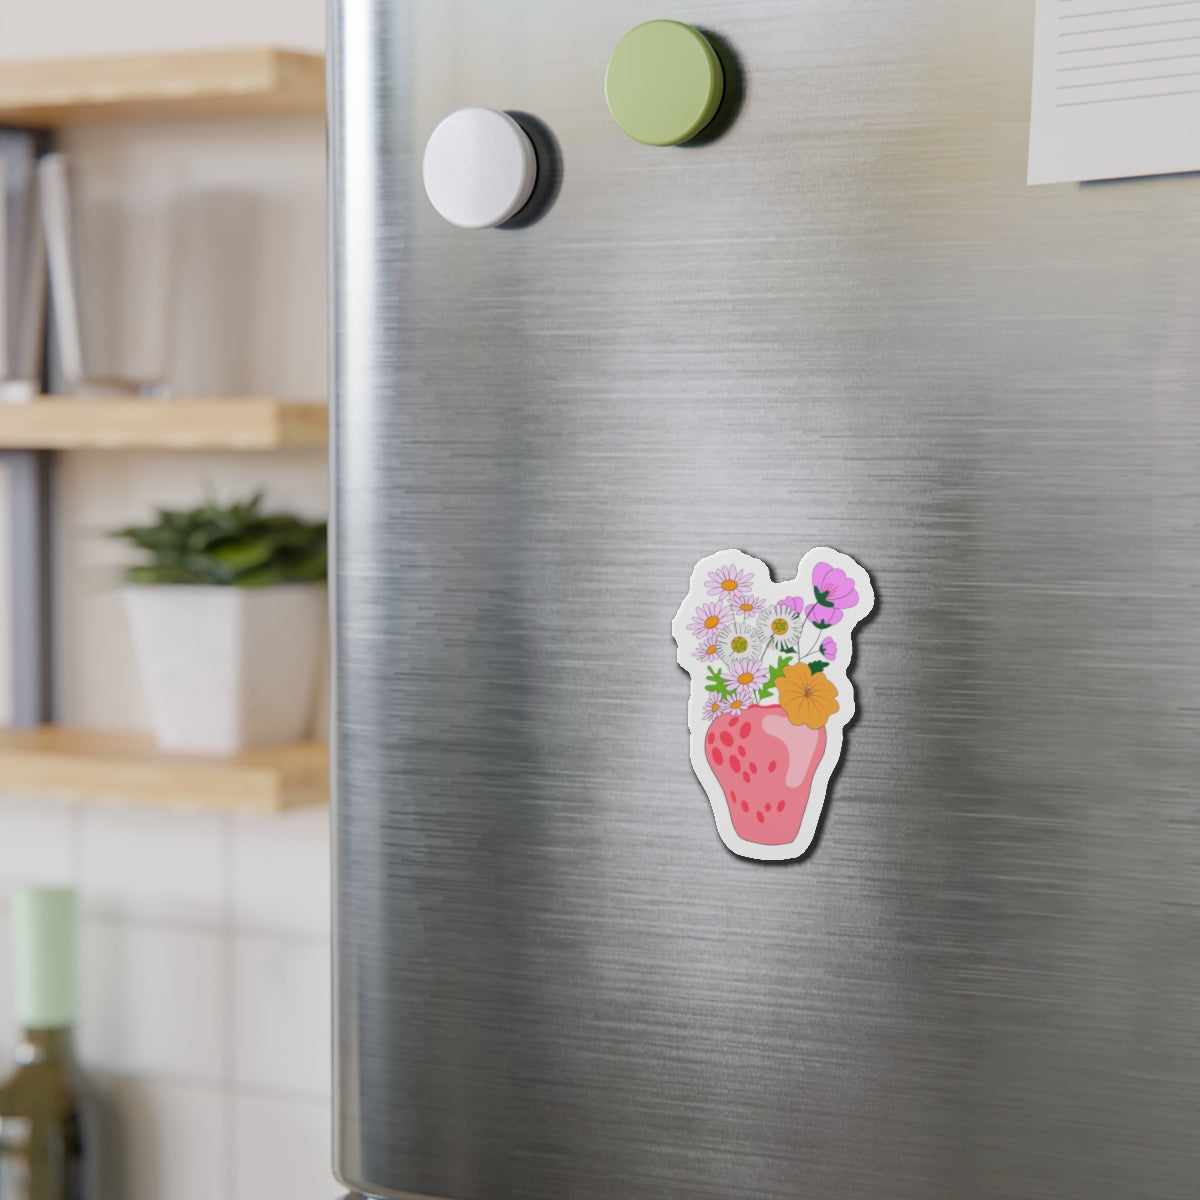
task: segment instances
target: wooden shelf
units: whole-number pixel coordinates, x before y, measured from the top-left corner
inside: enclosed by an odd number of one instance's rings
[[[41,397],[23,402],[0,403],[0,449],[217,450],[270,450],[324,446],[327,441],[327,407],[320,403],[292,403],[264,397],[245,397],[161,400],[132,398],[108,399]]]
[[[29,127],[47,127],[121,120],[148,120],[222,116],[247,116],[265,113],[318,113],[324,111],[324,65],[322,56],[267,48],[105,57],[44,61],[5,61],[0,72],[0,123]]]
[[[36,730],[0,731],[0,791],[67,799],[266,813],[328,802],[328,748],[323,744],[311,742],[252,750],[232,759],[167,755],[156,750],[152,739],[141,736],[46,726]]]

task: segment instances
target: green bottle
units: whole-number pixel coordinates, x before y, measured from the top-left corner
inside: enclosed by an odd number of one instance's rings
[[[72,1029],[76,1015],[76,897],[70,889],[26,888],[14,893],[12,906],[15,952],[16,1014],[22,1032],[15,1054],[15,1070],[0,1089],[0,1200],[94,1200],[85,1180],[86,1150],[83,1084],[74,1062]]]

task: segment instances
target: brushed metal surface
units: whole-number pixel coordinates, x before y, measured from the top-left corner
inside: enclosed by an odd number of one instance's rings
[[[784,0],[667,0],[652,12],[632,0],[335,0],[332,11],[337,671],[336,894],[337,1133],[339,1177],[362,1194],[486,1200],[753,1200],[1178,1197],[1200,1193],[1200,802],[1200,179],[1189,176],[1106,185],[1025,188],[1032,6],[913,0],[852,5]],[[686,677],[675,664],[669,625],[696,560],[733,544],[787,573],[817,543],[843,548],[871,570],[880,606],[855,643],[858,710],[815,851],[801,863],[766,867],[724,851],[687,758]],[[419,151],[438,118],[465,103],[525,111],[545,121],[562,147],[562,190],[545,218],[521,231],[460,232],[438,218],[421,193]],[[683,19],[722,36],[745,69],[743,108],[725,135],[700,148],[650,149],[621,135],[603,105],[603,65],[621,34],[649,16]]]

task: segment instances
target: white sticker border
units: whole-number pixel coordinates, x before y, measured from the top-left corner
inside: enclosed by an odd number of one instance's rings
[[[869,575],[857,561],[832,548],[821,546],[809,550],[801,560],[794,577],[782,583],[774,581],[768,565],[738,549],[729,549],[710,554],[698,562],[692,572],[687,594],[672,622],[672,632],[677,645],[677,663],[690,675],[688,714],[691,766],[707,795],[720,838],[730,851],[741,857],[763,861],[786,861],[801,857],[810,849],[819,826],[832,776],[842,756],[845,726],[855,717],[855,694],[848,673],[853,657],[853,629],[874,609],[875,595]],[[704,716],[707,676],[707,666],[694,658],[696,639],[687,627],[698,606],[712,600],[704,585],[708,575],[730,564],[753,575],[755,591],[769,606],[781,602],[787,595],[812,593],[812,571],[822,561],[845,572],[853,581],[859,598],[856,606],[842,610],[843,618],[837,625],[838,656],[823,671],[837,689],[839,710],[826,721],[827,746],[814,775],[798,835],[793,842],[775,846],[747,841],[735,832],[724,793],[707,760],[704,747],[709,725]]]

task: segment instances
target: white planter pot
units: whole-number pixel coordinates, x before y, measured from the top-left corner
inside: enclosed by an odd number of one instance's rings
[[[171,752],[228,755],[253,746],[294,741],[309,736],[313,720],[319,666],[324,658],[326,588],[320,584],[295,584],[258,588],[163,584],[125,587],[126,606],[154,729],[160,748]]]

